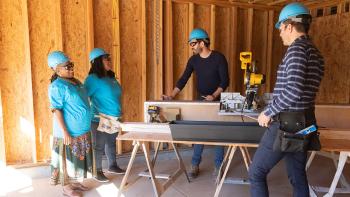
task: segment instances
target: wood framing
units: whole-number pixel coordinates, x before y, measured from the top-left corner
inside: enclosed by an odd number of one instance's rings
[[[6,156],[5,147],[4,132],[3,121],[2,106],[1,89],[0,90],[0,167],[4,166],[5,164],[6,166]]]
[[[246,2],[241,2],[225,0],[173,0],[173,2],[181,3],[185,3],[192,2],[196,4],[203,5],[214,5],[222,7],[230,7],[234,6],[246,9],[251,8],[257,9],[261,10],[272,9],[280,10],[282,8],[279,6],[270,5],[262,4],[254,4]]]
[[[122,82],[121,75],[120,56],[120,28],[119,23],[120,25],[119,8],[119,4],[120,6],[119,0],[113,0],[112,3],[112,24],[113,32],[112,39],[112,57],[114,65],[114,70],[116,74],[116,77],[120,84]]]
[[[167,0],[166,3],[166,17],[165,21],[166,25],[165,32],[166,36],[165,41],[165,70],[164,68],[165,74],[165,82],[164,80],[165,86],[165,94],[170,95],[174,87],[173,82],[174,84],[173,73],[173,24],[172,13],[173,15],[172,8],[172,2],[171,0]]]
[[[238,50],[237,52],[238,45],[237,47],[237,41],[238,37],[237,36],[237,27],[238,21],[237,23],[238,17],[238,8],[236,7],[232,7],[231,10],[230,34],[231,35],[229,38],[229,51],[230,49],[229,61],[231,62],[231,66],[229,68],[230,86],[229,84],[230,90],[231,91],[236,91],[236,85],[238,84],[237,80],[235,80],[237,73],[238,68],[239,70],[239,65],[236,63],[238,62],[237,57]]]
[[[274,21],[274,12],[275,11],[272,10],[268,11],[268,30],[267,37],[268,35],[267,42],[267,46],[266,53],[267,51],[266,57],[267,55],[266,61],[267,59],[266,66],[266,77],[267,77],[271,76],[272,60],[273,57],[272,56],[273,39]],[[265,88],[266,86],[265,90],[268,92],[272,92],[272,88],[271,85],[272,81],[269,79],[266,80]]]
[[[210,38],[211,42],[210,47],[215,50],[215,40],[216,42],[215,38],[216,36],[215,31],[216,19],[215,21],[216,17],[216,7],[215,5],[211,5],[210,22]]]
[[[188,6],[188,34],[187,34],[188,36],[193,29],[194,27],[194,5],[193,3],[189,3]],[[194,94],[194,80],[193,73],[192,75],[188,81],[186,86],[189,88],[187,88],[186,97],[189,99],[193,99]],[[192,50],[189,46],[188,49],[188,54],[187,58],[190,58],[193,54]]]
[[[141,8],[141,29],[140,33],[141,33],[140,37],[141,37],[140,41],[141,51],[141,97],[139,105],[140,114],[144,113],[143,112],[143,107],[142,109],[143,104],[146,100],[146,88],[147,84],[146,75],[146,54],[147,56],[146,49],[146,4],[146,0],[139,0]]]
[[[141,0],[83,1],[55,0],[49,1],[41,0],[21,1],[1,0],[0,5],[2,17],[0,21],[1,38],[0,43],[3,50],[0,51],[2,77],[0,83],[2,97],[3,125],[0,144],[0,158],[10,164],[41,162],[47,162],[50,158],[50,139],[52,139],[52,116],[47,92],[52,72],[48,67],[46,58],[49,52],[56,50],[63,50],[75,64],[75,75],[80,81],[84,81],[90,68],[88,54],[93,47],[100,47],[111,53],[115,74],[123,89],[122,98],[123,121],[142,121],[142,107],[145,100],[158,99],[163,93],[170,94],[185,68],[192,51],[188,45],[188,36],[193,28],[203,28],[209,33],[211,40],[211,48],[222,52],[228,60],[229,66],[230,85],[227,91],[243,91],[243,73],[240,68],[239,53],[248,50],[253,52],[253,59],[258,61],[259,72],[266,73],[266,84],[261,87],[261,92],[271,92],[276,78],[277,68],[280,63],[286,49],[281,41],[278,31],[274,26],[282,6],[294,0]],[[350,13],[344,11],[348,0],[297,0],[307,6],[315,16],[317,9],[323,9],[325,17],[314,17],[310,30],[311,37],[325,58],[325,74],[317,98],[317,103],[350,104],[350,82],[349,59],[346,52],[350,50],[349,42]],[[181,100],[191,100],[196,98],[196,78],[192,76],[176,99]],[[118,142],[118,154],[131,150],[130,144]],[[330,15],[330,8],[337,6],[337,15]]]
[[[278,0],[274,1],[270,3],[268,3],[268,5],[273,6],[273,5],[277,5],[282,3],[286,3],[289,1],[287,0]]]
[[[253,28],[254,11],[254,9],[253,8],[249,8],[248,10],[247,27],[246,34],[247,32],[246,43],[246,51],[250,51],[252,50],[251,46],[252,47]]]
[[[120,25],[119,8],[119,0],[113,0],[112,3],[112,25],[113,29],[112,40],[112,61],[114,64],[114,70],[116,74],[116,77],[120,84],[122,82],[121,77],[120,57],[120,30],[119,23]],[[118,140],[117,141],[117,154],[122,154],[123,152],[123,145],[122,141]]]
[[[153,33],[154,33],[153,37],[154,49],[153,56],[154,63],[156,70],[156,76],[155,99],[160,99],[162,94],[163,94],[163,1],[161,0],[154,0],[154,11],[153,18],[154,16]]]
[[[310,9],[318,8],[327,7],[335,5],[337,6],[340,3],[344,2],[344,0],[325,0],[327,1],[317,2],[313,1],[305,2],[304,4]]]

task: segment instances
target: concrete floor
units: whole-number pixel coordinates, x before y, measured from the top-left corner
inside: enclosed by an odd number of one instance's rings
[[[33,197],[62,196],[61,190],[61,186],[51,186],[48,184],[49,176],[49,167],[41,167],[22,169],[14,169],[10,167],[5,168],[3,166],[0,170],[0,196],[31,196]],[[204,159],[200,167],[201,173],[199,177],[190,183],[187,182],[185,176],[181,175],[171,187],[167,189],[163,196],[166,197],[181,197],[185,196],[192,197],[210,197],[214,195],[215,187],[213,178],[211,177],[213,162],[213,149],[207,148],[203,154]],[[308,172],[309,181],[312,185],[325,186],[329,186],[335,173],[335,169],[331,160],[317,155]],[[268,177],[268,181],[271,197],[292,196],[292,190],[287,178],[283,160],[273,169]],[[106,196],[116,196],[120,184],[122,179],[121,175],[106,174],[113,182],[101,184],[91,179],[85,179],[84,184],[92,188],[92,189],[83,195],[89,197]],[[153,188],[149,179],[141,177],[138,181],[129,187],[123,192],[123,196],[132,197],[143,197],[154,196],[153,192]],[[176,168],[176,160],[173,153],[161,153],[156,165],[158,173],[168,173]],[[249,185],[236,185],[224,184],[220,194],[224,197],[230,197],[234,196],[241,197],[249,197]],[[247,177],[247,172],[243,164],[241,155],[238,151],[230,169],[228,177]],[[129,181],[136,179],[139,172],[145,169],[146,166],[142,154],[136,158]],[[186,165],[190,164],[192,150],[182,150],[181,154]],[[117,160],[122,168],[126,168],[128,161],[128,157],[122,157]],[[349,166],[346,165],[344,171],[350,181]],[[343,194],[341,195],[334,195],[341,197],[350,196],[350,194]]]

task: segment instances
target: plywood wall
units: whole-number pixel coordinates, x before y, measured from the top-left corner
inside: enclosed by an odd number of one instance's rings
[[[176,84],[176,82],[186,67],[188,56],[189,58],[188,45],[187,46],[188,39],[189,29],[188,25],[189,5],[188,3],[173,3],[173,12],[179,14],[173,14],[173,38],[174,42],[173,55],[173,62],[174,60],[173,66],[174,70],[173,71],[174,87]],[[177,99],[186,100],[192,99],[193,91],[193,75],[189,80],[188,84],[184,88],[180,93]]]
[[[26,163],[50,160],[50,141],[52,129],[47,90],[52,72],[47,65],[47,54],[54,50],[64,50],[75,64],[76,77],[83,81],[89,71],[88,55],[92,47],[102,47],[112,54],[116,70],[123,89],[123,117],[125,121],[143,121],[143,101],[158,99],[162,93],[170,93],[185,68],[188,58],[192,55],[188,43],[189,32],[194,28],[203,28],[211,35],[212,49],[222,52],[228,61],[230,80],[228,91],[244,91],[243,82],[243,72],[240,68],[239,53],[243,51],[252,51],[259,70],[267,75],[267,85],[261,87],[261,92],[271,92],[276,78],[276,71],[286,48],[282,45],[278,31],[273,27],[278,17],[278,9],[265,7],[239,6],[232,3],[220,3],[215,5],[210,2],[177,0],[100,0],[96,1],[86,0],[54,0],[50,1],[38,0],[21,0],[17,1],[4,0],[0,2],[0,48],[0,71],[2,75],[0,82],[2,99],[4,143],[7,163]],[[349,62],[347,53],[350,49],[349,14],[345,14],[323,17],[315,20],[310,33],[326,59],[326,74],[322,84],[318,99],[318,103],[338,103],[349,104],[350,95]],[[196,96],[195,76],[193,76],[184,89],[176,99],[193,100]],[[131,143],[123,143],[122,151],[127,152],[131,147]],[[121,54],[118,61],[117,54]]]
[[[350,32],[348,31],[350,27],[350,12],[338,12],[337,14],[313,18],[309,34],[311,37],[315,45],[321,52],[325,60],[325,74],[321,84],[319,92],[316,98],[316,102],[319,104],[350,104],[350,61],[348,54],[350,49]],[[273,83],[276,79],[276,74],[277,68],[285,52],[286,48],[280,44],[281,40],[278,31],[274,31],[273,44],[273,49],[272,68],[270,77]],[[274,14],[274,21],[278,21],[278,14]],[[318,6],[322,9],[322,4]]]
[[[323,79],[317,101],[319,103],[329,103],[350,104],[350,58],[349,54],[350,48],[350,13],[343,13],[341,14],[327,16],[320,18],[316,18],[313,23],[310,32],[316,45],[320,50],[325,59],[325,75]]]
[[[94,35],[94,45],[95,47],[99,47],[104,49],[110,53],[112,53],[113,30],[111,27],[112,27],[112,1],[104,0],[100,0],[96,1],[97,0],[93,1],[93,13]]]
[[[18,1],[2,0],[0,3],[0,14],[1,12],[0,25],[1,38],[0,47],[0,60],[1,58],[0,68],[1,76],[0,81],[1,91],[4,122],[4,134],[6,153],[6,157],[7,163],[20,162],[32,162],[36,160],[34,118],[32,78],[30,50],[29,33],[27,5],[27,1],[23,0]]]
[[[88,61],[88,53],[89,51],[87,47],[87,28],[88,24],[87,9],[87,0],[61,0],[62,26],[62,36],[64,41],[63,44],[63,49],[69,56],[74,63],[77,68],[75,71],[75,75],[77,78],[82,80],[85,79],[89,69]]]
[[[56,32],[61,31],[61,24],[52,23],[52,21],[60,21],[60,14],[57,9],[60,6],[59,1],[48,1],[34,0],[28,2],[29,33],[30,37],[31,63],[33,93],[34,111],[35,117],[36,139],[37,156],[39,160],[43,158],[48,158],[50,154],[50,139],[52,127],[51,118],[52,118],[49,107],[48,93],[47,91],[50,77],[53,72],[47,67],[47,56],[50,51],[60,49],[62,46],[62,39],[58,39]]]
[[[2,39],[0,43],[7,51],[1,51],[1,56],[4,60],[1,64],[1,72],[6,74],[0,80],[3,97],[4,131],[6,150],[6,156],[9,163],[16,163],[42,161],[50,160],[50,139],[52,135],[52,124],[47,95],[47,90],[52,72],[47,66],[46,59],[48,53],[54,50],[64,50],[75,64],[75,76],[83,82],[89,70],[88,54],[92,47],[102,47],[115,56],[113,41],[120,40],[120,64],[116,65],[123,90],[123,117],[125,121],[142,121],[143,114],[143,101],[148,100],[158,99],[163,92],[169,93],[184,70],[188,59],[192,54],[188,45],[188,35],[193,28],[204,28],[212,37],[212,48],[223,53],[228,60],[231,79],[229,91],[242,91],[242,73],[239,67],[238,55],[240,51],[247,50],[247,34],[254,39],[253,29],[255,23],[252,23],[250,29],[246,26],[247,9],[229,6],[222,6],[187,2],[145,0],[119,0],[114,3],[108,0],[91,1],[87,0],[56,0],[50,1],[36,0],[30,1],[22,0],[9,9],[5,9],[6,2],[1,2],[1,14],[9,16],[1,18]],[[190,100],[195,98],[196,92],[195,76],[193,76],[177,99],[183,99]],[[20,124],[21,120],[32,129],[30,135],[24,135]],[[123,143],[123,150],[128,151],[131,147],[131,143]],[[252,21],[267,13],[263,10],[254,17]],[[120,10],[113,19],[113,10],[117,10],[116,4]],[[119,28],[119,35],[113,27],[115,21]],[[156,53],[161,55],[161,62],[156,62]],[[265,44],[255,51],[260,54]],[[14,148],[16,143],[22,144],[19,148]],[[25,53],[17,53],[18,49]],[[17,38],[14,42],[13,36]]]
[[[1,93],[1,88],[0,90],[0,166],[6,165],[6,161],[5,144],[4,135],[3,118],[2,107],[1,100],[2,102]]]

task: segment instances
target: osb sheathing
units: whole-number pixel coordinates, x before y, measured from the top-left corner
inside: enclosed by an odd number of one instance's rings
[[[1,75],[0,80],[0,84],[2,95],[2,102],[4,122],[4,135],[7,163],[20,162],[31,162],[35,160],[35,139],[34,120],[33,97],[31,62],[29,35],[28,21],[27,2],[23,0],[21,1],[1,0],[0,3],[0,30],[1,34],[0,49],[0,60],[1,58],[0,69]]]
[[[54,73],[47,67],[47,56],[50,51],[59,49],[62,44],[62,39],[56,39],[56,32],[61,30],[61,26],[52,22],[56,20],[56,9],[59,4],[54,4],[58,1],[50,1],[34,0],[28,2],[29,24],[30,33],[31,65],[32,80],[31,80],[33,88],[33,95],[35,120],[36,136],[36,142],[37,156],[41,161],[41,158],[48,158],[50,155],[50,137],[52,134],[52,122],[51,120],[52,116],[50,109],[47,89],[50,82],[50,76]]]
[[[343,13],[343,14],[328,16],[320,18],[315,20],[311,28],[310,33],[316,46],[318,47],[325,58],[325,74],[317,100],[318,103],[328,103],[349,104],[350,100],[350,57],[349,53],[350,49],[350,35],[349,31],[350,25],[350,13]]]
[[[89,45],[105,48],[108,52],[112,53],[113,30],[112,25],[112,1],[106,0],[92,1],[92,18],[89,18],[88,1],[80,0],[59,0],[47,1],[41,0],[19,1],[1,0],[0,5],[0,33],[1,37],[0,44],[0,70],[1,74],[0,83],[2,98],[4,134],[7,163],[24,163],[49,160],[50,156],[50,138],[52,134],[52,118],[49,107],[47,90],[52,72],[47,65],[47,54],[54,50],[64,50],[75,64],[75,76],[83,82],[90,68],[88,63]],[[184,70],[189,56],[188,36],[191,30],[190,24],[193,20],[193,28],[200,27],[215,34],[214,49],[223,53],[228,60],[231,79],[229,91],[243,91],[243,73],[240,67],[239,52],[251,49],[260,71],[266,72],[267,64],[268,10],[254,9],[249,11],[245,8],[215,6],[213,17],[211,5],[194,4],[192,14],[189,3],[172,2],[172,76],[174,85]],[[121,79],[123,91],[123,120],[128,121],[143,121],[143,100],[157,99],[163,88],[157,86],[160,80],[164,88],[165,73],[159,81],[154,64],[154,0],[119,0],[120,40],[120,57]],[[350,79],[348,66],[349,36],[349,13],[334,16],[324,17],[315,20],[310,32],[315,42],[325,57],[326,63],[326,72],[317,102],[326,103],[340,103],[349,104]],[[274,28],[271,51],[272,55],[271,73],[267,78],[270,82],[272,90],[276,75],[276,70],[285,50],[280,39],[278,31]],[[195,99],[195,83],[189,83],[176,99]],[[163,25],[163,54],[165,50],[166,26]],[[123,145],[124,152],[131,149],[130,142]],[[166,24],[167,12],[163,12],[163,23]],[[213,32],[211,22],[214,16],[215,30]],[[274,12],[274,23],[278,17],[278,12]],[[165,10],[166,1],[163,1],[163,10]],[[89,24],[94,24],[90,33]],[[163,55],[163,62],[167,61]],[[141,9],[144,3],[145,9]]]

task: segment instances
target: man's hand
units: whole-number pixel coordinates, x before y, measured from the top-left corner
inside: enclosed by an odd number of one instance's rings
[[[215,97],[211,95],[206,95],[208,96],[203,96],[204,100],[207,101],[212,101],[216,98]]]
[[[162,95],[162,100],[172,100],[174,98],[172,96],[164,95]]]
[[[260,126],[264,127],[268,127],[269,124],[271,120],[271,118],[265,115],[264,112],[261,112],[259,116],[258,117],[258,122]]]

